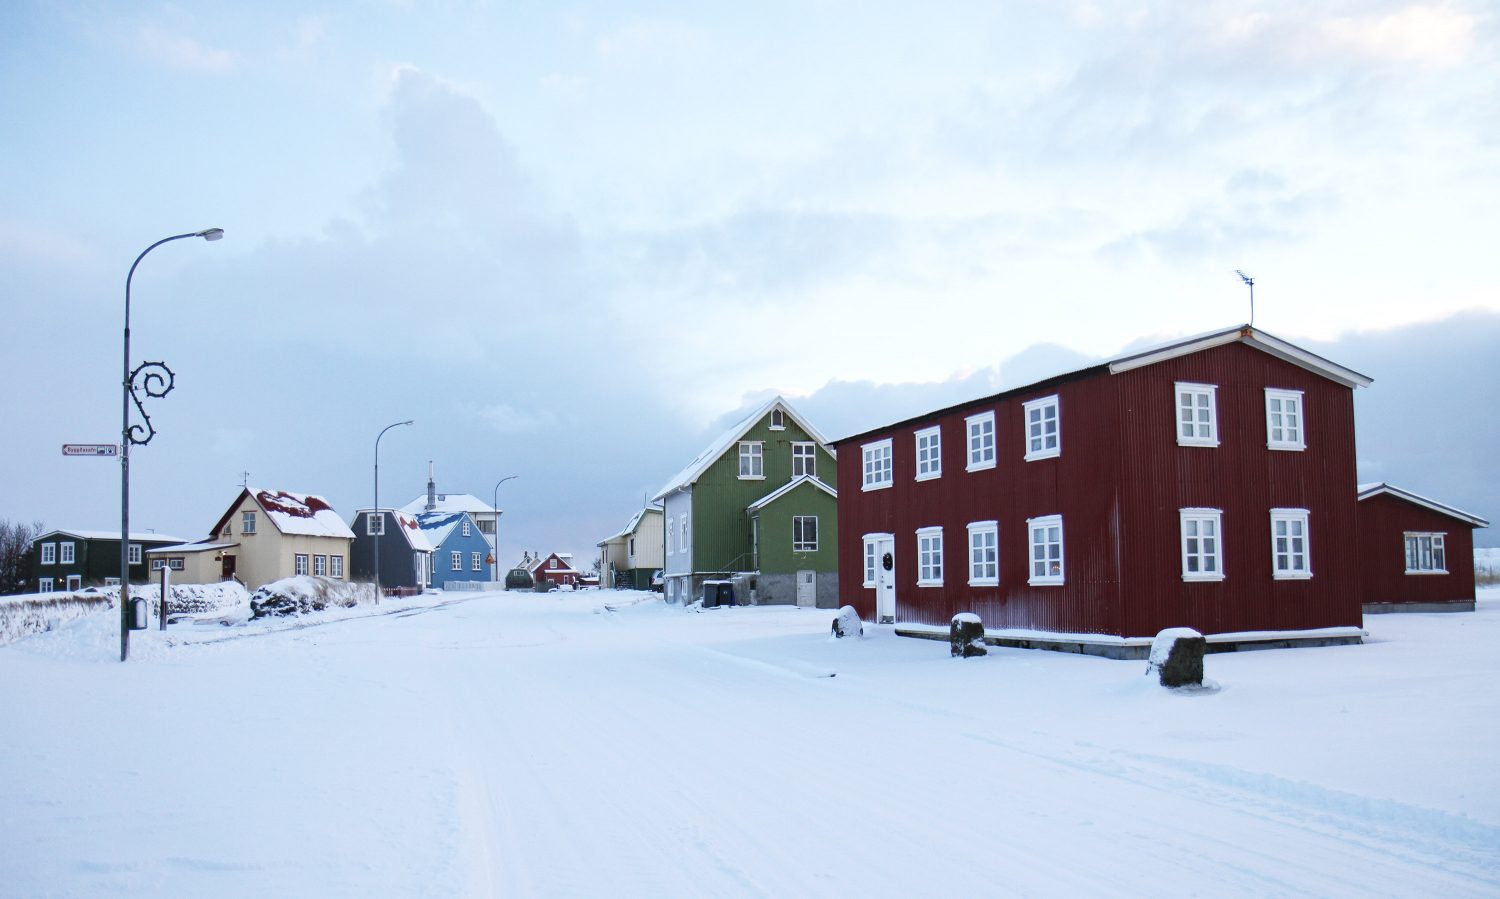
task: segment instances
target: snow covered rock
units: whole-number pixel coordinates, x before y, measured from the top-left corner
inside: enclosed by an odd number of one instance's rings
[[[988,655],[984,640],[984,630],[981,619],[977,614],[965,612],[957,614],[952,618],[950,628],[950,656],[967,658]]]
[[[1147,672],[1158,671],[1161,685],[1170,688],[1186,686],[1201,686],[1203,679],[1203,659],[1206,648],[1206,639],[1198,632],[1190,628],[1170,628],[1161,631],[1153,640]]]
[[[352,608],[358,605],[373,605],[377,603],[376,589],[373,584],[355,584],[340,580],[311,576],[295,576],[267,584],[258,589],[250,599],[252,619],[274,616],[299,615],[331,608]]]
[[[832,624],[832,632],[835,637],[840,638],[850,636],[862,636],[862,622],[856,609],[850,605],[844,605],[839,611]]]

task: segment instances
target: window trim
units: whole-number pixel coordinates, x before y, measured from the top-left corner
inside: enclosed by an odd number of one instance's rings
[[[59,549],[58,564],[65,565],[76,564],[76,543],[73,541],[64,541],[59,543]]]
[[[797,553],[808,553],[817,552],[819,547],[819,528],[817,515],[793,515],[792,520],[792,552]],[[812,539],[809,543],[806,539],[806,523],[809,519],[812,523]],[[799,543],[797,535],[799,526],[801,522],[803,540]]]
[[[778,431],[785,430],[786,426],[786,416],[784,410],[778,408],[771,410],[768,421],[768,430]]]
[[[966,447],[966,471],[970,472],[996,468],[998,453],[996,419],[994,409],[966,417],[965,421]],[[989,427],[989,437],[988,458],[976,461],[975,440],[975,427],[987,423]]]
[[[863,540],[864,577],[862,587],[872,589],[877,586],[877,568],[879,564],[878,549],[882,537],[878,535],[864,535]]]
[[[52,576],[38,577],[38,593],[48,593],[55,592],[55,581]]]
[[[691,531],[689,515],[685,513],[680,517],[679,550],[680,553],[688,553],[691,542]]]
[[[469,519],[465,518],[462,523],[461,528],[461,533],[463,537],[470,537],[472,531],[470,521]]]
[[[241,532],[241,536],[255,535],[257,526],[255,511],[242,511]]]
[[[1308,509],[1285,508],[1272,508],[1270,512],[1271,557],[1273,580],[1307,580],[1313,577],[1310,556],[1310,513]],[[1278,561],[1276,526],[1277,522],[1300,522],[1302,526],[1302,568],[1279,570]]]
[[[942,462],[941,453],[942,445],[940,424],[916,430],[914,434],[915,468],[914,480],[921,481],[936,479],[942,477]],[[928,465],[928,469],[924,472],[923,442],[925,438],[930,439]]]
[[[816,477],[816,452],[817,444],[813,441],[792,441],[791,446],[792,470],[792,477],[806,476],[811,477]],[[801,475],[798,474],[799,461],[803,463]]]
[[[142,564],[143,556],[142,544],[137,543],[129,543],[127,551],[127,564],[132,565],[138,565]]]
[[[1027,519],[1028,547],[1027,559],[1028,573],[1028,584],[1033,586],[1048,585],[1063,585],[1066,581],[1066,559],[1064,522],[1061,513]],[[1056,525],[1058,532],[1057,574],[1036,575],[1035,568],[1036,533]]]
[[[294,576],[307,576],[309,572],[309,556],[305,553],[294,553]]]
[[[891,488],[894,483],[893,444],[891,437],[862,445],[862,492]],[[884,462],[879,471],[885,476],[879,480],[871,480],[871,463],[872,455],[883,451]]]
[[[968,585],[972,587],[991,587],[999,585],[1000,558],[997,520],[971,522],[967,525],[968,543]],[[975,536],[986,533],[991,539],[989,549],[993,554],[993,558],[984,564],[993,568],[994,572],[993,576],[984,575],[976,576]]]
[[[327,577],[327,554],[314,554],[312,558],[312,571],[314,576],[319,577]]]
[[[1265,387],[1265,399],[1266,443],[1268,449],[1282,451],[1304,451],[1306,447],[1306,408],[1304,391],[1293,389]],[[1295,441],[1285,439],[1286,424],[1285,419],[1286,414],[1284,402],[1288,400],[1296,401],[1296,427],[1297,437]],[[1273,438],[1274,430],[1271,405],[1273,399],[1283,400],[1282,423],[1283,438],[1279,440]]]
[[[470,553],[470,571],[482,571],[482,557],[480,552],[474,551]]]
[[[1188,507],[1179,509],[1179,552],[1181,567],[1181,577],[1184,582],[1217,582],[1225,580],[1222,513],[1221,509],[1202,507]],[[1214,527],[1213,542],[1214,550],[1211,554],[1215,570],[1210,572],[1202,568],[1195,572],[1189,570],[1189,559],[1196,557],[1201,562],[1210,556],[1202,551],[1203,534],[1195,536],[1200,542],[1197,555],[1189,554],[1187,527],[1189,521],[1211,521]]]
[[[764,457],[764,441],[738,441],[739,455],[738,480],[765,480]],[[752,472],[746,475],[747,461],[752,463],[748,466]]]
[[[1053,394],[1023,403],[1023,431],[1025,446],[1024,461],[1030,461],[1059,457],[1061,450],[1061,431],[1060,394]],[[1046,439],[1045,426],[1047,419],[1045,412],[1050,407],[1052,411],[1052,420],[1054,424],[1054,446],[1032,450],[1031,417],[1032,409],[1044,410],[1040,422],[1043,432],[1040,438],[1044,444]]]
[[[70,574],[66,576],[65,589],[70,592],[74,592],[82,589],[82,574]]]
[[[945,583],[943,526],[929,526],[916,529],[917,553],[917,587],[941,587]],[[935,559],[934,564],[928,565],[927,554],[934,553],[932,549],[924,547],[924,540],[930,541],[936,537]]]
[[[1446,575],[1451,574],[1446,565],[1446,532],[1418,531],[1405,531],[1403,535],[1403,546],[1405,553],[1405,563],[1404,574],[1415,576]],[[1414,539],[1426,539],[1430,541],[1429,557],[1435,561],[1440,551],[1443,559],[1441,567],[1425,568],[1411,568],[1412,554],[1409,543]]]
[[[1217,424],[1217,403],[1216,399],[1217,385],[1192,382],[1175,382],[1174,387],[1175,406],[1174,413],[1177,441],[1179,446],[1202,447],[1216,447],[1220,445]],[[1200,396],[1207,396],[1208,400],[1207,407],[1209,416],[1207,437],[1196,434],[1199,424],[1196,419],[1197,406],[1196,398]],[[1191,409],[1194,414],[1192,421],[1183,421],[1183,396],[1191,396],[1196,399]],[[1194,436],[1184,436],[1183,431],[1184,425],[1191,425],[1194,430]]]
[[[462,551],[450,551],[450,571],[463,571]]]
[[[333,578],[344,579],[344,556],[341,554],[329,554],[329,576]]]
[[[55,542],[49,542],[40,544],[40,565],[52,565],[57,564],[57,546]]]

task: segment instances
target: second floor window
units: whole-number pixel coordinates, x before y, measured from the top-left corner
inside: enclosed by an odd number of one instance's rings
[[[863,490],[871,490],[892,486],[892,441],[887,439],[875,443],[864,445],[862,449],[863,457]]]
[[[467,537],[471,536],[471,525],[467,518],[462,525],[462,536]]]
[[[807,476],[816,477],[816,444],[809,442],[793,442],[792,447],[792,477]]]
[[[916,468],[915,479],[922,480],[941,477],[941,432],[939,427],[932,427],[915,432],[916,456]]]
[[[56,563],[56,543],[45,543],[41,545],[40,564],[47,565],[51,565]]]
[[[1212,385],[1185,383],[1178,382],[1176,386],[1177,416],[1177,442],[1181,445],[1206,446],[1217,446],[1219,442],[1216,427],[1216,386]]]
[[[242,512],[242,522],[241,533],[244,535],[250,535],[256,533],[256,514],[252,511]]]
[[[763,463],[763,451],[761,442],[740,442],[739,447],[739,479],[759,479],[764,478]]]
[[[1023,405],[1026,430],[1026,450],[1025,457],[1027,461],[1058,456],[1060,452],[1059,398],[1054,395],[1028,402]]]
[[[71,564],[75,562],[75,544],[72,541],[60,543],[60,564]]]
[[[993,468],[995,464],[995,417],[993,411],[967,417],[968,449],[967,470],[971,471],[980,469]]]
[[[374,535],[378,536],[384,534],[384,524],[385,522],[383,514],[371,514],[367,519],[367,535]]]
[[[1267,425],[1267,448],[1282,450],[1302,450],[1306,447],[1303,420],[1303,392],[1299,391],[1267,388],[1265,392]]]

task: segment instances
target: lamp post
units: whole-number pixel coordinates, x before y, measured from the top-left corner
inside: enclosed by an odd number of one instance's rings
[[[375,442],[374,461],[374,514],[380,517],[382,523],[379,537],[384,535],[384,518],[379,506],[379,450],[380,440],[386,432],[397,426],[409,426],[413,424],[413,419],[390,424],[380,431]],[[377,602],[380,596],[381,582],[379,556],[380,538],[374,542],[374,577],[377,588]],[[367,519],[367,537],[369,526]]]
[[[498,490],[501,484],[518,477],[517,474],[500,479],[495,485],[492,503],[492,511],[494,515],[494,527],[492,549],[494,560],[492,567],[492,582],[498,582],[498,521],[500,514],[498,507]]]
[[[174,235],[157,241],[140,253],[128,271],[125,289],[125,313],[123,335],[122,392],[121,495],[120,660],[127,661],[129,645],[129,453],[131,444],[147,445],[155,433],[136,393],[136,379],[140,379],[140,389],[150,398],[164,397],[173,387],[173,373],[161,362],[144,363],[132,372],[130,365],[130,311],[133,274],[144,257],[157,247],[167,242],[199,236],[209,242],[222,239],[224,232],[220,227],[205,230]],[[145,427],[130,423],[130,405],[133,400],[140,411]],[[143,436],[137,437],[135,431],[141,431]]]

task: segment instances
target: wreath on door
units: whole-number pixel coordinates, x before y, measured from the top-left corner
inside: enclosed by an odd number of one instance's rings
[[[885,571],[891,571],[893,568],[893,557],[891,553],[888,552],[883,554],[882,559],[882,566]]]

